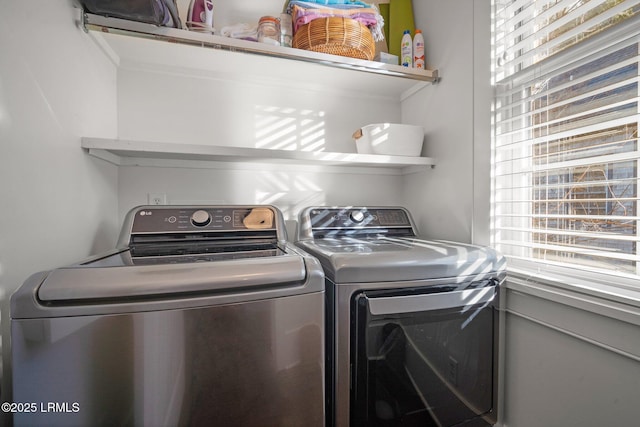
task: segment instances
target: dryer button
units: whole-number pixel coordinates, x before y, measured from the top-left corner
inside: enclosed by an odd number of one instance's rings
[[[352,211],[350,214],[350,219],[354,222],[359,223],[363,221],[365,217],[365,214],[361,211]]]

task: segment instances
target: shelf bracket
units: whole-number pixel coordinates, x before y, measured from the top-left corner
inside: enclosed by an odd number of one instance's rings
[[[77,7],[74,9],[78,12],[78,16],[76,20],[76,24],[84,33],[88,34],[89,31],[86,25],[86,21],[87,17],[83,9]]]

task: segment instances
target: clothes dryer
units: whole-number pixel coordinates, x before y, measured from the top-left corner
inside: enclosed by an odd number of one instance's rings
[[[324,426],[324,293],[323,272],[317,260],[287,242],[283,216],[274,206],[141,206],[130,211],[125,221],[117,250],[72,266],[34,274],[11,297],[13,403],[23,405],[14,414],[14,426],[268,426]]]
[[[327,315],[327,415],[330,426],[487,426],[495,423],[497,387],[498,287],[505,277],[505,262],[503,257],[490,248],[452,242],[427,240],[419,237],[410,213],[402,207],[310,207],[300,212],[297,245],[320,260],[326,276]]]

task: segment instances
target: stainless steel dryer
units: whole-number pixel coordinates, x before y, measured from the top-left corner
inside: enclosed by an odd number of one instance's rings
[[[278,426],[324,426],[324,280],[320,263],[287,242],[282,214],[273,206],[143,206],[132,210],[126,218],[118,245],[119,249],[86,262],[33,275],[11,298],[14,426]]]
[[[319,259],[326,274],[327,312],[327,414],[329,426],[486,426],[495,424],[497,380],[497,290],[505,275],[505,259],[490,248],[442,241],[430,241],[419,238],[409,211],[400,207],[310,207],[300,213],[297,245]]]

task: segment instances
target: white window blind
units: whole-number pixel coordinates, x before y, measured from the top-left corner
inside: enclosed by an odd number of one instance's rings
[[[493,78],[495,83],[492,216],[492,235],[494,247],[511,258],[598,270],[623,275],[640,275],[640,208],[638,191],[640,182],[640,148],[638,139],[640,86],[640,1],[622,0],[598,1],[572,1],[494,0],[493,19],[494,63]]]

